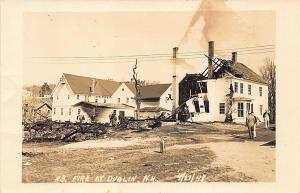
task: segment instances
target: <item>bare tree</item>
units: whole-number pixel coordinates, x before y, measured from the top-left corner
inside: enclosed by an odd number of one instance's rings
[[[141,105],[140,94],[140,81],[138,79],[136,70],[137,68],[137,58],[136,60],[135,67],[133,69],[133,78],[135,82],[135,91],[136,89],[135,99],[137,108],[136,113],[136,119],[139,119],[140,103]]]
[[[233,121],[232,115],[233,111],[233,95],[234,93],[232,84],[230,84],[229,91],[229,92],[226,96],[226,103],[227,105],[226,110],[227,108],[225,122],[230,123]]]
[[[273,59],[269,58],[266,58],[264,64],[260,69],[260,72],[263,78],[267,81],[268,87],[268,107],[270,112],[270,116],[271,122],[275,123],[276,115],[276,66]]]

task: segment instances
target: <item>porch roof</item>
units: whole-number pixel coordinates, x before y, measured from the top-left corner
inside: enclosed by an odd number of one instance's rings
[[[123,109],[128,109],[133,108],[135,107],[126,104],[122,104],[108,103],[102,103],[88,102],[82,101],[73,105],[74,106],[82,106],[84,105],[94,107],[110,108]]]
[[[233,97],[233,100],[236,101],[253,101],[254,99],[253,98],[243,97]]]
[[[141,108],[140,111],[141,112],[162,112],[160,111],[170,112],[170,110],[160,107],[143,107],[145,108]]]

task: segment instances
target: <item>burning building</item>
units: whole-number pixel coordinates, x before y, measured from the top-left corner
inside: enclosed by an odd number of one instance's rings
[[[179,103],[181,107],[188,107],[189,119],[190,121],[199,122],[225,121],[232,122],[244,122],[247,112],[253,112],[261,121],[264,112],[268,107],[268,87],[265,80],[245,65],[237,61],[237,53],[233,51],[231,60],[225,60],[214,56],[214,42],[210,41],[208,48],[208,55],[205,56],[208,58],[208,66],[202,73],[196,74],[187,74],[179,83]],[[184,115],[179,112],[179,118]]]

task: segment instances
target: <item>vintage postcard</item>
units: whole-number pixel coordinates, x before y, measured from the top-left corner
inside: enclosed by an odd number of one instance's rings
[[[6,107],[1,109],[3,144],[1,155],[7,156],[0,168],[14,167],[16,171],[6,169],[1,176],[1,186],[4,192],[33,192],[38,187],[50,192],[140,192],[148,188],[147,192],[175,192],[180,190],[218,192],[249,190],[253,189],[274,192],[299,192],[299,153],[296,147],[288,147],[288,141],[297,141],[299,150],[299,131],[294,129],[292,122],[293,111],[279,101],[292,102],[294,95],[286,94],[283,81],[294,78],[289,70],[295,63],[286,64],[282,55],[289,55],[297,52],[296,44],[298,36],[292,46],[282,30],[292,28],[283,18],[297,13],[287,11],[293,3],[285,7],[280,3],[225,0],[159,1],[75,1],[55,1],[3,2],[3,16],[13,16],[4,19],[4,49],[13,45],[19,48],[2,51],[4,64],[10,61],[11,65],[4,65],[1,77],[5,82],[2,102]],[[294,81],[289,87],[299,93],[299,89]],[[14,21],[18,32],[10,32]],[[8,130],[11,121],[14,129]],[[8,152],[13,140],[12,151]],[[15,174],[8,177],[8,171]]]

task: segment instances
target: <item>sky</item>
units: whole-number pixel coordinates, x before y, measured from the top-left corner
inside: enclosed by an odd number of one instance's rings
[[[171,82],[174,64],[168,59],[172,54],[172,47],[179,46],[179,53],[203,52],[207,50],[206,42],[211,40],[215,41],[215,50],[230,49],[225,57],[223,52],[215,52],[220,56],[230,59],[230,52],[238,47],[238,61],[245,64],[255,71],[258,72],[266,57],[274,57],[274,52],[251,54],[239,54],[240,48],[256,47],[251,52],[257,52],[260,45],[275,45],[275,13],[268,11],[253,11],[249,12],[241,11],[234,11],[222,1],[218,13],[214,10],[208,11],[201,15],[199,9],[205,9],[210,10],[210,5],[200,3],[193,11],[145,11],[82,12],[26,12],[23,17],[23,48],[24,52],[23,75],[23,81],[25,85],[36,84],[42,84],[43,82],[56,83],[62,73],[67,73],[104,79],[113,79],[119,81],[128,81],[132,76],[132,69],[135,63],[133,55],[155,55],[157,58],[148,58],[156,61],[145,61],[145,57],[137,56],[138,62],[138,75],[140,79],[165,83]],[[207,66],[207,59],[202,54],[200,58],[187,59],[176,66],[176,73],[180,79],[187,73],[201,73]],[[128,59],[113,58],[107,59],[95,59],[95,57],[110,57],[112,56],[132,56]],[[181,56],[185,58],[192,56]]]

